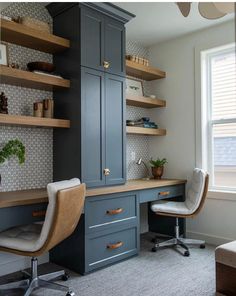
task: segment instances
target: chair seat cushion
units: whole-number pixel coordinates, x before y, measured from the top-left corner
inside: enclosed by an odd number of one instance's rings
[[[37,250],[37,244],[42,228],[42,223],[36,223],[34,224],[20,226],[8,229],[0,233],[0,247],[3,247],[21,251],[29,252],[33,252]]]
[[[227,243],[220,246],[216,248],[215,252],[215,256],[216,262],[229,266],[236,268],[236,241],[232,241],[234,242]]]
[[[167,213],[179,215],[188,215],[192,214],[192,211],[189,209],[187,207],[185,203],[185,202],[164,201],[156,201],[158,202],[153,202],[151,206],[151,210],[156,213],[160,212],[163,213]]]

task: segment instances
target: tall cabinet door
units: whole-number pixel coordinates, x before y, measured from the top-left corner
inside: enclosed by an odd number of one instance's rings
[[[126,176],[125,153],[125,141],[126,137],[125,128],[125,100],[124,96],[125,86],[125,78],[118,76],[109,74],[105,74],[105,112],[106,116],[105,127],[106,132],[105,135],[105,147],[106,153],[105,160],[106,167],[111,172],[106,177],[106,184],[109,185],[121,184],[125,183]]]
[[[88,8],[83,7],[81,10],[81,65],[84,66],[99,70],[104,70],[103,64],[104,60],[104,19],[102,14]]]
[[[105,55],[104,57],[105,61],[109,63],[109,67],[106,70],[106,72],[123,76],[125,75],[125,29],[124,24],[114,19],[107,17],[105,17],[105,23],[104,27],[105,33]]]
[[[98,71],[83,67],[81,69],[81,169],[82,181],[86,183],[87,187],[92,187],[105,185],[105,176],[103,172],[105,165],[105,140],[104,135],[105,131],[104,96],[104,73],[99,71]]]

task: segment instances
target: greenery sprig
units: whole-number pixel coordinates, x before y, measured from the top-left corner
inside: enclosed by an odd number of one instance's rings
[[[157,158],[156,160],[151,159],[150,162],[151,166],[154,167],[161,167],[165,165],[165,164],[169,162],[165,159],[167,158],[159,159],[161,158]]]
[[[23,164],[25,161],[25,147],[21,141],[17,139],[13,140],[11,140],[7,142],[4,147],[0,150],[0,164],[2,164],[7,160],[11,158],[12,156],[16,156],[18,159],[19,164]]]

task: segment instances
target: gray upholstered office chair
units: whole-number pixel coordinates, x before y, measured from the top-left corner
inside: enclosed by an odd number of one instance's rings
[[[6,293],[18,288],[23,288],[25,291],[24,296],[29,296],[34,289],[42,287],[62,291],[64,291],[68,296],[75,294],[66,287],[49,281],[61,276],[61,277],[66,276],[65,271],[60,271],[49,274],[38,276],[37,271],[37,257],[48,251],[73,233],[78,223],[84,206],[85,190],[85,185],[80,183],[79,179],[75,178],[70,180],[52,183],[48,184],[47,188],[49,201],[46,213],[44,224],[35,223],[30,225],[14,227],[0,233],[0,251],[12,253],[24,256],[28,256],[32,257],[31,262],[31,274],[26,273],[29,278],[21,281],[0,285],[0,294],[6,295]]]
[[[176,217],[175,233],[175,237],[166,241],[159,243],[156,237],[154,240],[155,245],[151,251],[156,252],[158,248],[170,246],[176,246],[178,245],[185,249],[184,256],[190,256],[189,250],[187,245],[198,245],[202,248],[205,248],[205,242],[200,240],[195,240],[191,239],[183,238],[179,236],[179,223],[178,218],[185,218],[192,217],[198,214],[202,207],[205,201],[208,189],[209,177],[208,173],[201,169],[195,168],[193,174],[190,186],[186,198],[185,202],[165,201],[161,201],[153,202],[151,206],[152,211],[159,215],[174,217]]]

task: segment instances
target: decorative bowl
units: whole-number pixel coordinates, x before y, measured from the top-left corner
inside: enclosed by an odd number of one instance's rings
[[[31,62],[27,64],[27,66],[29,70],[29,71],[33,71],[37,70],[38,71],[42,71],[51,73],[51,72],[55,71],[55,67],[52,63],[42,62]]]

